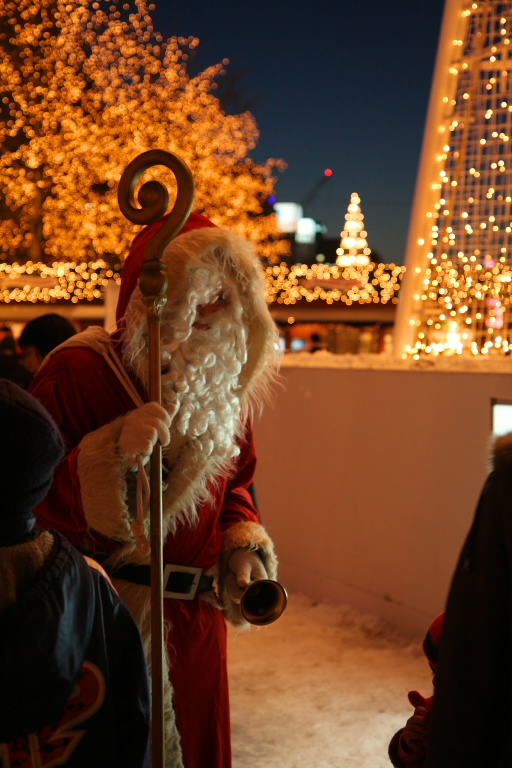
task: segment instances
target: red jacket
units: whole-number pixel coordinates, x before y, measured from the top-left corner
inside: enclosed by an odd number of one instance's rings
[[[110,505],[87,502],[93,509],[88,513],[83,500],[101,486],[102,478],[95,475],[81,476],[80,454],[84,451],[83,439],[136,407],[135,403],[101,355],[89,348],[71,348],[60,349],[45,362],[35,379],[31,391],[49,411],[60,428],[67,446],[67,454],[57,468],[53,486],[47,498],[36,511],[40,525],[61,531],[78,547],[94,554],[112,553],[121,543],[96,531],[110,518]],[[164,619],[169,630],[167,645],[171,668],[170,679],[174,692],[175,713],[186,768],[226,768],[231,765],[229,705],[226,659],[226,628],[223,613],[211,604],[197,597],[192,600],[164,599]],[[256,463],[252,432],[249,428],[230,477],[218,477],[213,500],[200,506],[197,525],[192,526],[179,522],[175,533],[167,536],[164,547],[164,562],[196,566],[207,572],[220,561],[223,550],[251,544],[270,554],[266,569],[272,574],[272,545],[261,525],[248,489],[253,479]],[[106,439],[103,449],[106,472],[116,459],[114,449]],[[116,587],[131,609],[130,601],[116,582]],[[73,344],[80,335],[68,341]]]

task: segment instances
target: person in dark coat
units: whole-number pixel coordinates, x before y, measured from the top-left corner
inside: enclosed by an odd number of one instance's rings
[[[512,434],[497,439],[493,449],[492,468],[481,494],[474,518],[456,567],[448,596],[428,739],[429,739],[426,768],[509,768],[512,764]]]
[[[45,409],[29,394],[10,381],[0,379],[0,421],[2,428],[0,463],[8,481],[3,487],[0,514],[0,762],[2,766],[63,765],[73,768],[148,768],[149,682],[141,638],[134,621],[98,564],[88,562],[60,533],[36,529],[33,508],[43,498],[51,485],[53,469],[66,450],[57,427]]]
[[[11,330],[7,325],[0,327],[0,378],[9,380],[14,382],[24,389],[29,389],[33,376],[24,366],[17,353],[15,340]]]
[[[31,320],[25,326],[18,340],[18,344],[23,354],[23,363],[26,369],[33,375],[38,371],[44,359],[52,350],[77,333],[75,326],[66,318],[56,313],[47,313]]]

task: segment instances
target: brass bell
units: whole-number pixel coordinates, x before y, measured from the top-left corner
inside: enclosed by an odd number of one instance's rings
[[[254,581],[247,587],[242,596],[240,605],[242,614],[247,621],[252,624],[261,626],[270,624],[277,620],[282,614],[287,606],[288,597],[286,589],[277,581],[268,579],[264,579]]]

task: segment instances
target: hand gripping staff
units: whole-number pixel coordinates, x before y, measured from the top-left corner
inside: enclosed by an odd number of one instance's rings
[[[161,150],[150,150],[141,154],[129,163],[122,175],[118,189],[118,200],[121,211],[131,222],[141,225],[151,224],[163,217],[169,205],[169,192],[163,184],[155,180],[147,181],[140,188],[137,195],[138,208],[134,205],[135,191],[140,178],[148,169],[158,165],[165,166],[173,172],[177,183],[176,200],[168,218],[147,244],[139,285],[147,308],[149,348],[149,399],[161,404],[161,372],[160,333],[161,311],[166,301],[167,278],[161,256],[166,246],[183,227],[191,211],[194,195],[194,180],[188,167],[177,155]],[[157,441],[150,459],[150,527],[151,561],[151,758],[152,768],[163,768],[165,763],[164,742],[163,686],[164,637],[163,630],[163,552],[162,529],[162,447]]]

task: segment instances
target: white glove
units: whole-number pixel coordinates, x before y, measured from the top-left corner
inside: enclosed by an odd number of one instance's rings
[[[137,456],[141,456],[144,462],[148,460],[157,441],[163,446],[169,445],[170,437],[170,428],[174,414],[170,414],[162,406],[155,402],[150,402],[126,414],[118,441],[119,451],[135,463]]]
[[[256,551],[245,548],[234,549],[229,558],[227,567],[228,569],[225,580],[226,587],[232,601],[239,604],[246,588],[253,582],[259,580],[268,578],[267,572],[263,563],[260,557]]]

